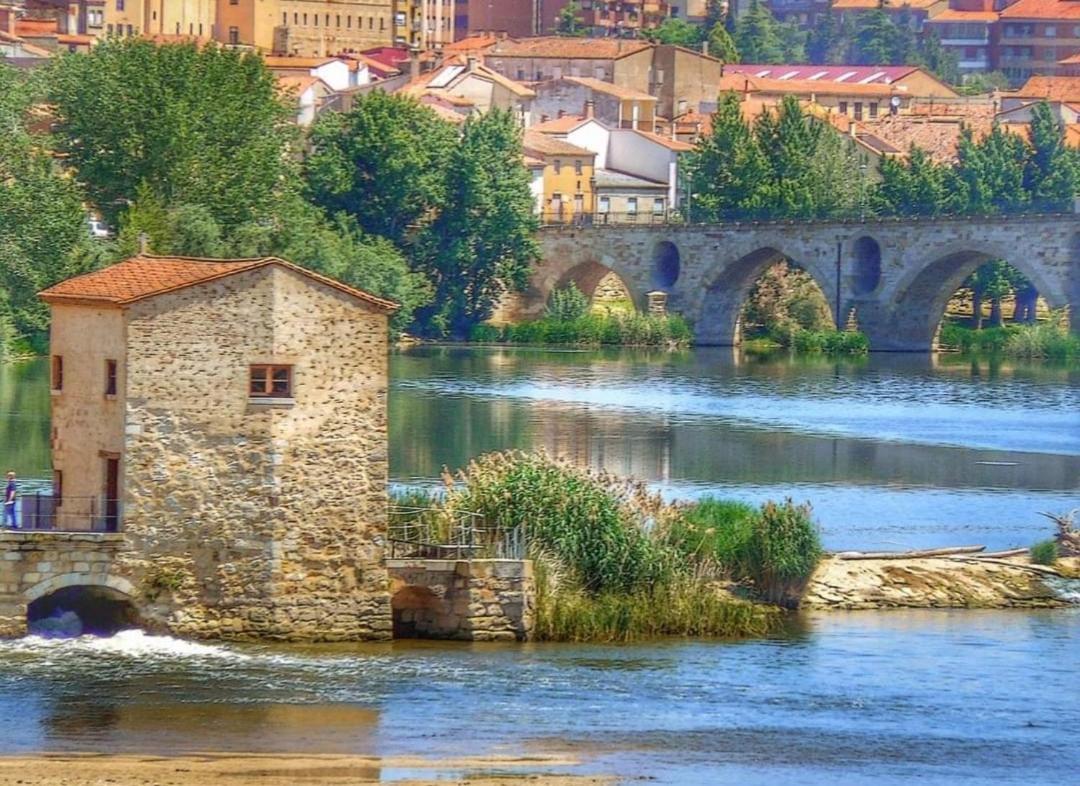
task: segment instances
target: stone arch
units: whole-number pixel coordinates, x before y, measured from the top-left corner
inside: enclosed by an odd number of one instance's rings
[[[724,266],[706,287],[699,318],[695,326],[695,342],[701,345],[728,346],[738,345],[740,341],[739,317],[743,307],[754,285],[767,268],[781,261],[788,260],[808,273],[821,290],[830,306],[830,314],[836,315],[835,296],[829,283],[813,265],[803,265],[798,258],[793,258],[776,245],[764,246],[745,254],[730,264]]]
[[[641,306],[639,293],[635,293],[626,279],[610,267],[594,260],[589,260],[572,267],[563,274],[552,287],[552,291],[565,287],[572,283],[592,302],[596,296],[602,282],[610,281],[614,277],[637,307]]]
[[[893,335],[891,339],[900,348],[915,351],[930,351],[934,349],[935,338],[949,300],[967,277],[984,263],[996,259],[1004,259],[1029,279],[1051,308],[1060,308],[1069,304],[1068,293],[1041,274],[1040,270],[1022,255],[1003,253],[1001,249],[991,249],[961,246],[947,249],[928,264],[911,273],[900,285],[893,303],[891,324]]]
[[[416,585],[405,585],[395,592],[391,599],[393,638],[436,638],[440,628],[441,619],[447,612],[444,599],[427,587]]]
[[[138,596],[138,591],[130,581],[122,577],[108,574],[96,574],[73,572],[56,576],[33,585],[24,592],[24,598],[28,603],[67,587],[78,586],[97,587],[112,590],[133,599]]]
[[[650,289],[670,292],[678,280],[681,272],[681,254],[677,245],[669,240],[663,240],[655,244],[652,254],[650,278]]]
[[[110,635],[122,629],[143,626],[143,621],[135,601],[136,589],[128,580],[116,576],[69,573],[36,584],[25,592],[27,625],[29,630],[50,635],[78,635],[84,633]]]

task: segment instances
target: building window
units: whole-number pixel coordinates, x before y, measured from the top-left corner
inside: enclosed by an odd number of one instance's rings
[[[654,198],[653,203],[653,211],[654,216],[660,216],[664,215],[665,211],[665,199],[661,198]]]
[[[291,398],[292,394],[292,366],[286,365],[251,365],[250,370],[250,376],[249,393],[251,397]]]
[[[598,211],[603,214],[610,213],[610,198],[606,196],[599,197],[599,202]]]
[[[631,215],[636,215],[638,211],[638,201],[636,197],[629,197],[627,200],[627,213]]]
[[[106,360],[105,389],[105,395],[114,397],[117,393],[117,360]]]
[[[839,110],[840,114],[847,115],[848,109],[848,101],[839,101]]]
[[[53,501],[55,507],[59,507],[62,505],[63,495],[63,474],[61,470],[53,470],[52,493]]]
[[[579,159],[575,161],[574,166],[576,175],[581,176],[583,173],[583,166],[582,161]]]
[[[561,174],[561,170],[562,164],[561,160],[557,159],[554,162],[554,173],[557,175]]]
[[[877,102],[871,102],[869,105],[869,117],[872,119],[878,117],[879,105]]]
[[[116,0],[115,7],[117,11],[125,11],[125,0]]]
[[[53,355],[51,366],[51,389],[54,391],[61,391],[63,388],[63,357],[59,355]]]
[[[228,33],[229,43],[232,45],[239,45],[239,31],[238,27],[231,26]]]
[[[1044,29],[1044,37],[1051,38],[1056,37],[1056,26],[1052,25],[1046,25]]]

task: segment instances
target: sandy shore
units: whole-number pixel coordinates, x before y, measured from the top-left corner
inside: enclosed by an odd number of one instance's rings
[[[228,784],[232,786],[309,786],[386,783],[382,778],[392,774],[394,783],[406,786],[446,786],[450,784],[529,784],[533,786],[610,786],[615,780],[608,777],[547,774],[552,771],[578,764],[576,760],[547,756],[525,757],[486,757],[437,760],[411,757],[389,758],[325,755],[301,756],[285,755],[214,754],[165,757],[133,755],[48,754],[31,756],[0,757],[0,786],[204,786],[208,784]]]

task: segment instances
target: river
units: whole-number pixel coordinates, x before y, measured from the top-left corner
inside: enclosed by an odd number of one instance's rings
[[[1074,731],[1080,727],[1080,688],[1074,672],[1080,647],[1080,609],[1046,612],[874,612],[800,616],[775,638],[738,642],[674,641],[627,646],[442,644],[417,642],[319,647],[208,645],[126,631],[110,639],[0,641],[0,753],[85,750],[162,754],[207,750],[445,756],[570,753],[581,765],[535,769],[653,778],[659,784],[964,784],[1063,784],[1080,770]],[[881,356],[852,360],[743,358],[722,350],[663,353],[433,347],[392,356],[391,471],[396,485],[433,485],[444,465],[455,467],[486,450],[537,447],[648,481],[673,499],[715,494],[754,501],[785,496],[812,501],[829,548],[879,548],[979,541],[993,548],[1030,543],[1051,533],[1038,511],[1062,511],[1080,505],[1080,372],[1048,366],[978,362],[956,358]],[[0,456],[24,477],[48,477],[49,400],[44,362],[0,367]],[[420,773],[387,767],[376,774],[389,782]]]

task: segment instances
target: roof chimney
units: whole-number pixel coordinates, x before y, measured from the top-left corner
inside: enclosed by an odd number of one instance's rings
[[[557,118],[562,118],[566,115],[564,110],[560,108],[557,113]]]
[[[467,69],[470,73],[476,69],[478,61],[476,55],[469,55],[466,61],[467,65]]]
[[[709,54],[709,43],[708,39],[701,42],[701,53],[706,56],[710,55]]]
[[[409,50],[409,70],[410,80],[416,80],[420,75],[420,67],[419,50],[415,47],[411,47]]]
[[[591,99],[585,101],[585,117],[588,119],[594,118],[595,114],[595,102]]]

